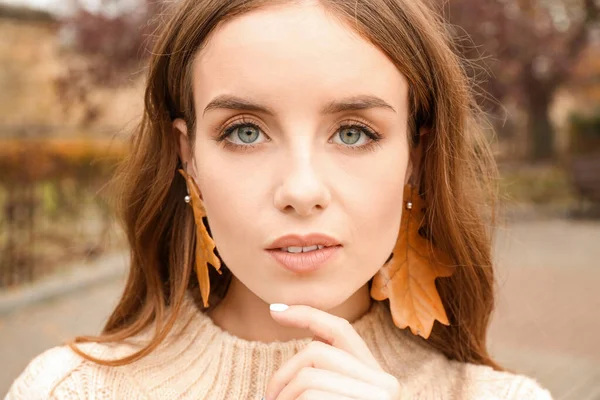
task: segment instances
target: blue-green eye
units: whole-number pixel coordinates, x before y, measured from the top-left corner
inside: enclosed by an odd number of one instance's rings
[[[361,137],[362,133],[363,132],[355,127],[349,127],[347,128],[342,128],[339,132],[339,136],[341,140],[344,144],[351,145],[352,145],[358,142]]]
[[[349,124],[342,125],[336,133],[330,140],[340,145],[353,149],[365,148],[368,146],[377,142],[381,139],[380,135],[367,126],[357,122],[353,122]]]
[[[225,141],[233,145],[240,146],[253,146],[269,140],[263,132],[261,128],[255,124],[247,122],[239,122],[241,123],[236,123],[224,130],[218,141]],[[263,140],[259,137],[263,135]]]
[[[258,138],[259,134],[259,129],[253,126],[245,125],[246,126],[241,126],[235,129],[234,132],[237,131],[236,136],[244,143],[252,143]]]

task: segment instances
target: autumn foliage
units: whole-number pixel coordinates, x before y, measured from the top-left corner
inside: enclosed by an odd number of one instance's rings
[[[435,319],[445,325],[450,325],[441,299],[435,285],[436,277],[450,277],[456,269],[448,255],[441,251],[419,233],[425,217],[423,200],[410,185],[406,185],[404,191],[404,199],[411,204],[411,208],[403,210],[398,240],[393,250],[393,256],[378,272],[373,279],[371,290],[371,296],[378,301],[389,299],[391,311],[395,325],[401,328],[410,327],[412,333],[421,336],[426,339],[430,336]]]

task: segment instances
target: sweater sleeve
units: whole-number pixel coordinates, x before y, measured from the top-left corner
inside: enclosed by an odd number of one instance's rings
[[[540,386],[536,381],[530,378],[525,377],[521,377],[520,382],[519,380],[515,386],[515,393],[513,397],[515,399],[538,400],[553,400],[551,395],[549,391]]]
[[[460,398],[471,400],[487,399],[494,400],[553,400],[549,391],[541,386],[535,379],[522,375],[514,374],[509,372],[497,371],[490,367],[470,364],[463,364],[462,379],[467,393]]]
[[[83,359],[70,350],[66,345],[49,349],[37,356],[29,363],[21,374],[15,379],[6,395],[5,400],[45,400],[49,399],[58,400],[66,399],[73,400],[84,399],[84,389],[67,378],[82,365]],[[60,386],[60,395],[54,392]]]

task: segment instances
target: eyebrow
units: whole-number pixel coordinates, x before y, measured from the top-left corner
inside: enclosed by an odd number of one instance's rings
[[[333,114],[346,111],[352,111],[376,108],[384,108],[396,112],[394,108],[382,99],[378,97],[370,95],[358,95],[338,100],[332,101],[321,109],[320,113],[323,115],[328,114]],[[219,109],[244,110],[247,111],[259,112],[273,116],[275,113],[272,108],[256,103],[251,100],[231,95],[219,95],[209,102],[203,112],[203,116],[208,110]]]

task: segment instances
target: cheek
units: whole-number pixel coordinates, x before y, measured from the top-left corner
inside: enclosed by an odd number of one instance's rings
[[[266,189],[259,187],[260,182],[248,176],[248,169],[224,161],[218,157],[215,151],[202,151],[201,149],[196,151],[198,174],[198,181],[208,216],[211,234],[219,250],[220,255],[228,266],[237,265],[236,261],[243,260],[251,245],[256,245],[256,231],[257,217],[265,205],[265,199],[260,196]]]
[[[363,266],[370,265],[368,273],[374,273],[388,258],[397,240],[403,208],[403,193],[405,174],[408,162],[406,156],[396,154],[395,156],[378,158],[378,163],[371,164],[369,173],[359,180],[355,180],[353,185],[346,188],[343,203],[346,210],[349,226],[352,230],[350,239],[353,245],[354,256],[362,260]]]
[[[370,253],[386,260],[397,238],[399,230],[402,210],[402,189],[390,186],[388,186],[386,191],[382,189],[372,192],[372,196],[367,199],[369,205],[359,218],[361,222],[357,227],[361,229],[360,235],[362,243],[369,243],[362,248]]]
[[[403,182],[397,182],[393,185],[383,181],[379,191],[375,192],[371,198],[372,210],[369,214],[371,220],[366,222],[367,229],[364,234],[370,239],[371,257],[374,258],[373,265],[378,269],[388,258],[394,246],[398,236],[402,211],[402,188]]]

